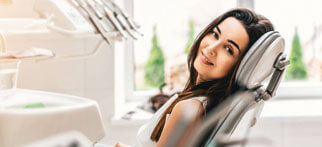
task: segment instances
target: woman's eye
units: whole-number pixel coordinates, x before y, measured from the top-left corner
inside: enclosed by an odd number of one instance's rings
[[[211,33],[217,40],[219,38],[218,34],[216,32],[212,31]]]
[[[232,56],[233,54],[233,49],[231,47],[227,46],[225,46],[225,48]]]

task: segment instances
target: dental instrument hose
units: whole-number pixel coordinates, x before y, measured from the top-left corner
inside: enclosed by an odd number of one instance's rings
[[[102,46],[105,41],[106,40],[102,39],[96,44],[96,47],[91,51],[93,52],[81,54],[71,55],[59,56],[55,55],[52,57],[37,59],[35,59],[35,62],[43,61],[56,60],[69,60],[78,59],[87,58],[93,56],[95,56],[97,53],[100,47],[102,47]]]

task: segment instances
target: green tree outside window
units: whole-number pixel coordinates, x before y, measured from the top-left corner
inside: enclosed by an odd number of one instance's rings
[[[150,52],[150,56],[144,68],[145,70],[145,76],[144,74],[145,84],[148,86],[152,88],[157,88],[164,84],[164,56],[161,48],[158,43],[158,40],[156,30],[157,30],[156,25],[153,26],[153,30],[152,47]]]
[[[286,74],[286,78],[287,80],[294,79],[306,79],[307,77],[307,73],[306,68],[302,60],[302,51],[300,41],[297,30],[297,28],[295,28],[295,33],[293,38],[291,55],[290,56],[290,65],[287,69]]]

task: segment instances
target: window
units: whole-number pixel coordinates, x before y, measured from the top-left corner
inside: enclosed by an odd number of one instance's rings
[[[163,58],[158,57],[153,60],[161,61],[164,60],[163,64],[164,68],[164,81],[169,81],[178,80],[174,83],[184,85],[185,79],[171,79],[174,73],[179,71],[174,71],[170,68],[176,64],[186,63],[186,56],[185,51],[191,40],[212,20],[222,13],[237,6],[246,6],[253,7],[259,13],[267,17],[272,21],[276,29],[284,36],[286,43],[286,53],[290,56],[296,26],[302,49],[303,57],[302,61],[307,75],[305,79],[301,80],[296,80],[292,79],[283,81],[277,93],[284,97],[305,96],[322,96],[321,92],[316,89],[322,88],[321,75],[321,60],[322,44],[318,44],[322,38],[322,31],[321,14],[322,10],[317,7],[322,5],[318,0],[309,4],[304,1],[294,1],[288,0],[284,1],[272,0],[274,1],[246,0],[203,0],[199,1],[195,0],[178,0],[174,1],[168,0],[142,0],[138,1],[128,0],[118,0],[117,3],[123,3],[125,9],[141,26],[141,32],[145,35],[136,41],[130,40],[125,43],[125,50],[116,49],[116,52],[122,52],[123,58],[116,57],[124,67],[121,67],[124,74],[122,79],[123,83],[124,97],[128,100],[132,100],[145,99],[154,94],[158,93],[158,88],[163,82],[150,82],[146,80],[147,61],[151,60],[151,49],[154,48],[159,55],[162,50]],[[180,86],[170,84],[165,88],[169,90]],[[153,36],[157,36],[153,43]],[[159,73],[152,73],[153,77]],[[176,69],[181,71],[186,69]]]
[[[322,16],[320,15],[322,11],[319,7],[322,3],[320,0],[305,1],[303,0],[299,1],[285,0],[281,1],[277,0],[264,1],[260,0],[255,0],[254,4],[255,11],[269,18],[273,23],[276,29],[281,33],[285,40],[285,50],[293,64],[287,68],[285,78],[282,82],[278,92],[283,97],[300,97],[304,98],[313,97],[322,97],[322,93],[318,90],[322,88],[322,50]]]
[[[186,68],[186,55],[185,50],[193,40],[197,33],[215,18],[222,13],[237,6],[236,0],[204,0],[200,1],[192,0],[175,0],[177,1],[165,0],[161,1],[157,0],[143,0],[137,1],[127,0],[123,2],[127,8],[128,12],[132,12],[135,21],[141,25],[141,29],[140,29],[144,36],[138,40],[132,41],[128,41],[126,44],[126,53],[127,57],[126,62],[135,66],[123,70],[128,70],[127,73],[132,73],[131,77],[127,77],[126,90],[128,100],[143,99],[155,94],[159,92],[158,88],[163,83],[156,81],[149,81],[148,76],[153,76],[159,73],[147,73],[149,67],[147,64],[148,61],[152,62],[156,60],[164,60],[163,64],[164,68],[164,78],[159,78],[159,81],[177,81],[171,84],[166,85],[165,89],[171,90],[179,89],[180,85],[184,85],[187,76],[180,79],[172,76],[177,72],[170,69],[176,64],[184,64]],[[151,59],[151,50],[153,47],[158,52],[162,51],[163,58]],[[155,42],[152,41],[154,34],[157,38]],[[178,71],[185,71],[186,69],[183,68]],[[155,63],[152,67],[156,67]]]

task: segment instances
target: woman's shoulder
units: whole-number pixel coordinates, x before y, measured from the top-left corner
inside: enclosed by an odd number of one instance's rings
[[[199,116],[199,113],[203,113],[204,112],[204,108],[203,104],[200,100],[196,99],[186,99],[188,100],[183,100],[179,102],[174,106],[173,111],[172,113],[181,114],[185,111],[191,111],[192,109],[197,110]]]
[[[193,98],[189,99],[183,100],[177,103],[176,106],[178,105],[178,107],[187,107],[191,105],[195,105],[202,106],[202,100],[196,98]]]

